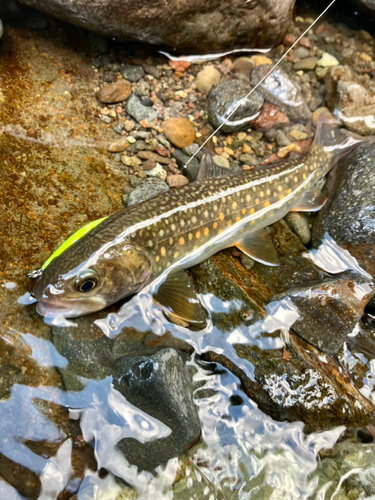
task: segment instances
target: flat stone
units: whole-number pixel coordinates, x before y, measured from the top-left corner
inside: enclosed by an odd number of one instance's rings
[[[168,175],[167,180],[168,184],[171,188],[173,187],[177,187],[185,185],[189,183],[189,180],[184,175],[180,174],[176,174],[172,175]]]
[[[152,159],[161,164],[163,164],[167,165],[171,162],[170,158],[166,158],[155,153],[151,151],[139,151],[137,154],[138,158],[145,160]]]
[[[133,93],[128,100],[125,108],[127,113],[131,116],[137,121],[140,122],[144,120],[149,123],[153,121],[158,116],[158,112],[152,108],[147,106],[144,106],[141,102],[139,97]]]
[[[136,82],[141,79],[144,75],[144,71],[142,67],[142,66],[133,65],[129,64],[124,64],[121,69],[122,74],[125,79],[131,82]]]
[[[134,205],[134,204],[142,202],[157,195],[169,190],[169,186],[165,182],[157,178],[153,177],[144,181],[140,184],[130,193],[128,201],[128,206]]]
[[[332,55],[327,52],[324,52],[321,58],[318,60],[317,65],[318,66],[325,68],[327,68],[337,66],[339,65],[339,61]]]
[[[303,70],[307,71],[310,70],[314,70],[317,65],[318,61],[318,58],[314,57],[307,57],[295,63],[294,62],[293,69],[296,71]]]
[[[189,119],[183,118],[170,118],[163,122],[162,126],[164,133],[169,141],[175,146],[181,149],[190,145],[194,143],[195,139],[195,130],[192,124]]]
[[[230,164],[228,159],[227,159],[222,156],[216,155],[212,157],[212,161],[218,166],[220,167],[229,169],[230,168]]]
[[[97,98],[101,101],[105,103],[115,103],[124,101],[130,97],[131,93],[131,85],[128,81],[124,80],[119,80],[113,83],[108,84],[101,88],[97,93]]]
[[[111,143],[108,147],[108,151],[111,152],[117,153],[118,152],[122,152],[126,150],[129,146],[129,142],[127,138],[125,137],[122,138],[117,140]]]

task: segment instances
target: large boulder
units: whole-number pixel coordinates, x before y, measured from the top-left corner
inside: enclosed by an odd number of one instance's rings
[[[295,0],[263,0],[247,2],[243,0],[183,0],[166,2],[162,0],[80,0],[21,0],[26,4],[63,20],[109,37],[124,40],[139,41],[159,45],[165,45],[184,52],[202,53],[239,46],[262,47],[274,45],[282,40],[289,25]]]

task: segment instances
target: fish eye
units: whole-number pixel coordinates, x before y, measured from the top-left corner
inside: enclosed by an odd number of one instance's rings
[[[87,269],[78,274],[75,282],[75,286],[78,291],[85,293],[90,291],[94,289],[97,285],[99,281],[99,277],[97,273],[93,270]]]

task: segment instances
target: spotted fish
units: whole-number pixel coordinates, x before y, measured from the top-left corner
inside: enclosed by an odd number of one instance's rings
[[[204,314],[187,273],[183,270],[204,260],[224,248],[235,245],[247,254],[265,264],[278,265],[277,255],[265,227],[284,217],[290,210],[311,211],[319,209],[325,201],[313,190],[317,181],[327,174],[337,160],[359,142],[346,136],[324,113],[319,120],[316,137],[309,152],[297,158],[247,171],[237,176],[218,176],[208,156],[202,166],[198,179],[186,186],[170,190],[142,203],[121,209],[86,229],[82,229],[50,257],[36,281],[32,294],[39,300],[37,311],[43,315],[62,315],[66,317],[75,317],[100,310],[131,294],[136,293],[151,283],[154,288],[154,298],[166,311],[189,323],[204,323]]]

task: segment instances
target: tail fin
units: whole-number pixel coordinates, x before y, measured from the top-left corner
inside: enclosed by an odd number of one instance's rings
[[[335,120],[332,115],[325,111],[320,114],[318,120],[317,127],[313,145],[318,144],[322,145],[325,151],[332,153],[332,166],[343,156],[349,152],[364,141],[361,139],[357,139],[352,136],[346,135],[343,129],[339,128],[339,124]]]

